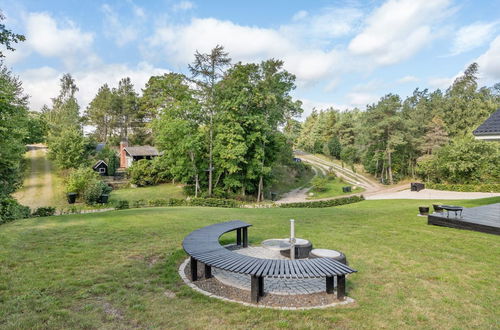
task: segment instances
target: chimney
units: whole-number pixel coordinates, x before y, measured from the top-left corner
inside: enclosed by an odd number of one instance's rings
[[[125,148],[128,147],[128,142],[126,141],[121,141],[120,144],[120,168],[126,168],[127,166],[127,162]]]

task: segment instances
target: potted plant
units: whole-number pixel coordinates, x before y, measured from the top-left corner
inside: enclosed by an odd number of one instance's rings
[[[429,213],[429,207],[425,206],[420,206],[419,209],[420,215],[428,215]]]
[[[74,204],[78,195],[78,194],[74,192],[69,192],[71,193],[67,193],[67,199],[69,204]]]

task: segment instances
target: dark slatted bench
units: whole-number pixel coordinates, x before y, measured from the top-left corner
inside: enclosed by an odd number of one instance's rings
[[[220,245],[219,239],[224,233],[237,230],[237,245],[248,247],[248,229],[251,225],[242,221],[236,220],[212,225],[191,232],[183,241],[183,249],[191,256],[190,269],[192,282],[197,280],[198,261],[204,265],[205,278],[212,277],[211,271],[212,267],[236,273],[247,274],[251,276],[251,301],[257,303],[259,299],[264,293],[264,277],[296,279],[309,278],[326,278],[326,293],[333,293],[334,283],[334,277],[337,277],[337,298],[341,300],[345,298],[345,275],[356,272],[351,268],[331,258],[300,259],[296,260],[263,259],[240,254],[229,250]]]

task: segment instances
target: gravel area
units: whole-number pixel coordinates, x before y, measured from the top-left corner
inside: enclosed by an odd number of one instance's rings
[[[500,196],[500,193],[467,192],[444,191],[431,189],[424,189],[418,192],[407,190],[395,192],[383,192],[371,194],[365,194],[365,199],[369,200],[392,199],[409,199],[432,200],[455,200],[476,199],[483,198]]]

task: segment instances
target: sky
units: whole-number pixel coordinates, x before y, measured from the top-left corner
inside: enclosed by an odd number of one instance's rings
[[[195,51],[208,52],[217,45],[223,45],[234,62],[258,62],[272,58],[284,60],[284,68],[295,75],[297,87],[292,95],[303,102],[304,118],[314,109],[333,107],[342,110],[355,107],[363,109],[387,93],[396,93],[404,97],[411,95],[415,88],[446,89],[473,61],[479,64],[480,85],[490,86],[500,81],[500,0],[439,0],[337,1],[321,0],[311,1],[261,0],[244,1],[224,0],[92,1],[76,1],[0,0],[0,8],[4,15],[7,28],[26,36],[26,41],[15,46],[16,52],[6,52],[5,64],[22,80],[25,92],[30,95],[30,108],[36,111],[58,94],[60,77],[67,72],[72,74],[79,89],[77,96],[83,110],[105,82],[114,87],[122,77],[131,77],[138,94],[151,76],[173,71],[188,74],[188,64],[193,61]]]

